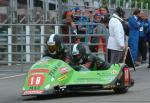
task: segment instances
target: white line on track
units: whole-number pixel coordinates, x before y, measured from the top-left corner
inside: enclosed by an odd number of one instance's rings
[[[7,75],[5,74],[0,74],[1,75]]]
[[[19,77],[25,75],[26,73],[22,74],[20,74],[11,76],[5,77],[0,78],[0,80],[13,78],[15,77]]]

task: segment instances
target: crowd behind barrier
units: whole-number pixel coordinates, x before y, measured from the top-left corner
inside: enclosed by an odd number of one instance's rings
[[[92,52],[98,52],[98,48],[101,48],[103,53],[106,53],[107,49],[106,47],[107,45],[107,40],[109,36],[109,31],[108,24],[113,12],[112,11],[114,10],[108,10],[107,7],[103,7],[94,10],[89,8],[83,9],[80,8],[80,7],[76,7],[72,9],[64,12],[63,19],[63,24],[41,24],[39,21],[39,24],[24,24],[24,19],[22,19],[23,23],[22,25],[20,24],[7,24],[5,25],[1,24],[0,42],[0,49],[1,47],[0,56],[0,60],[1,58],[0,64],[7,64],[12,65],[10,64],[25,63],[29,63],[34,62],[42,57],[44,51],[45,41],[49,34],[54,33],[55,33],[55,27],[59,27],[60,32],[59,34],[63,36],[63,39],[67,46],[68,45],[72,44],[75,42],[74,37],[79,37],[80,41],[86,44],[89,44],[90,47]],[[139,60],[141,63],[146,61],[147,57],[145,58],[144,56],[147,55],[146,50],[147,52],[147,47],[145,39],[141,39],[137,40],[139,46],[138,47],[138,51],[136,55],[138,55],[135,61],[137,65],[141,65],[139,63]],[[140,14],[140,20],[136,22],[139,23],[143,26],[139,26],[138,33],[139,37],[142,33],[142,38],[146,36],[146,28],[149,28],[149,21],[147,15],[147,11],[141,11]],[[132,16],[133,11],[130,11],[130,15],[128,15],[129,11],[126,9],[125,11],[128,16],[127,15],[124,19],[127,23],[129,17]],[[139,51],[144,48],[142,47],[146,48],[144,53]],[[133,47],[129,45],[131,49]],[[139,58],[143,57],[143,60]],[[129,34],[127,37],[130,38]]]
[[[133,60],[136,66],[141,65],[139,64],[147,62],[147,58],[150,58],[150,57],[147,57],[148,45],[147,45],[149,42],[149,37],[146,35],[149,35],[149,32],[148,32],[150,24],[149,21],[150,23],[148,16],[148,12],[143,10],[138,9],[134,9],[132,12],[130,9],[125,9],[124,11],[126,15],[123,18],[122,16],[123,22],[121,22],[123,26],[126,38],[125,43],[126,41],[126,45],[127,45],[130,47]],[[107,7],[101,7],[98,9],[94,9],[94,11],[89,8],[83,9],[82,9],[78,7],[74,7],[76,8],[66,11],[65,18],[65,23],[72,28],[72,32],[76,31],[79,34],[92,34],[96,32],[96,25],[94,26],[88,26],[88,27],[84,25],[82,26],[76,26],[75,23],[80,24],[84,24],[101,23],[107,28],[108,28],[109,33],[111,32],[108,27],[110,18],[114,17],[112,15],[114,11],[113,12],[108,10]],[[147,67],[150,67],[150,59],[149,62],[149,66]],[[94,41],[96,41],[95,39]]]
[[[1,40],[0,46],[1,50],[0,53],[1,55],[0,60],[1,58],[0,64],[10,64],[8,65],[16,64],[33,63],[41,58],[44,53],[45,46],[45,42],[47,38],[48,38],[50,34],[55,32],[55,30],[51,28],[55,28],[55,26],[57,26],[61,28],[65,25],[63,24],[58,25],[56,24],[51,25],[49,24],[32,24],[27,26],[23,24],[4,24],[9,27],[6,33],[1,34],[0,42]],[[64,38],[65,45],[66,45],[69,47],[74,44],[71,38],[77,36],[69,32],[68,35],[64,34],[58,34],[61,35],[63,39]],[[86,42],[86,41],[84,42],[90,45],[99,45],[99,43],[94,43]],[[20,29],[20,28],[24,28],[25,31],[23,32],[15,29]],[[86,34],[86,37],[89,38],[92,36],[90,34]],[[96,37],[100,36],[100,34],[94,34],[92,35]],[[38,26],[41,29],[38,31],[36,31],[36,27]],[[78,34],[78,37],[83,37],[83,35],[82,34]],[[105,36],[104,37],[107,35],[108,37],[108,34],[101,34],[101,36]],[[92,24],[95,25],[100,25],[100,27],[104,25],[100,24]],[[52,33],[47,32],[48,29],[48,32],[50,28],[53,31],[50,31]],[[101,46],[106,45],[101,43]],[[66,38],[68,38],[67,43],[66,40],[65,42]],[[107,29],[103,27],[104,31],[105,30]],[[18,28],[14,28],[17,26]],[[13,31],[16,30],[16,32]]]

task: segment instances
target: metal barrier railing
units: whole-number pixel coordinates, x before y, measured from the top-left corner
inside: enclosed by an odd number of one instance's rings
[[[20,64],[33,63],[38,60],[43,56],[45,47],[45,42],[47,37],[49,37],[50,33],[59,33],[58,32],[58,27],[61,28],[61,26],[65,26],[62,24],[0,24],[2,26],[8,26],[8,31],[5,32],[0,34],[0,65],[4,64],[7,65]],[[94,24],[92,25],[97,25],[105,30],[105,34],[98,33],[96,34],[87,34],[89,33],[83,34],[79,34],[76,36],[80,37],[84,37],[83,38],[87,37],[88,39],[92,37],[97,37],[102,36],[106,39],[106,43],[107,41],[108,34],[107,30],[104,25],[100,24]],[[75,43],[73,43],[71,38],[77,35],[72,34],[70,29],[68,32],[68,34],[65,34],[61,33],[62,38],[69,38],[69,42],[67,42],[64,44],[70,47]],[[99,43],[91,43],[90,41],[86,41],[84,42],[88,45],[97,45],[102,46],[107,44]],[[39,32],[36,31],[36,30],[38,26]],[[18,29],[20,30],[17,29],[21,27],[25,29]],[[49,29],[51,29],[51,30],[49,33]],[[3,37],[3,42],[2,40]],[[82,25],[81,23],[80,25]]]

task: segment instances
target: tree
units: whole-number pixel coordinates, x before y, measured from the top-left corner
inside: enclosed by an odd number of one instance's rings
[[[114,0],[110,0],[111,3],[111,5],[116,4],[120,4],[120,6],[123,6],[124,2],[125,1],[125,4],[128,3],[130,4],[132,8],[136,8],[135,7],[137,4],[137,8],[141,8],[142,4],[143,5],[143,9],[148,9],[146,8],[150,9],[150,0]],[[108,5],[109,1],[109,0],[102,0],[102,4],[104,5]],[[131,2],[130,3],[130,1],[131,1]]]

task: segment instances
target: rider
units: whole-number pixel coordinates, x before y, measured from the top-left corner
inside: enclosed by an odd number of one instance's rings
[[[95,67],[96,67],[96,70],[101,70],[108,69],[110,66],[110,64],[109,64],[100,58],[95,55],[91,54],[88,48],[89,47],[87,47],[81,43],[77,43],[73,45],[72,56],[73,54],[72,65],[76,67],[75,69],[79,70],[80,68],[80,65],[82,65],[86,67],[87,68],[91,69]],[[78,65],[79,67],[77,67]]]
[[[60,36],[56,34],[51,34],[47,41],[46,40],[46,45],[47,47],[45,51],[44,56],[49,56],[55,59],[59,59],[65,61],[66,62],[70,62],[71,58],[71,53],[70,53],[68,48],[65,47]]]

